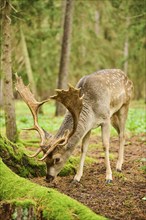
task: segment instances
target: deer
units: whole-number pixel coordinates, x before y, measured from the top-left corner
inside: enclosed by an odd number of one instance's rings
[[[50,182],[54,180],[60,172],[67,161],[72,154],[78,143],[82,140],[81,149],[80,163],[73,181],[79,182],[83,174],[83,168],[88,147],[91,130],[101,126],[101,132],[103,147],[105,152],[106,184],[111,183],[113,179],[109,156],[110,140],[110,126],[112,125],[118,133],[119,139],[119,143],[118,158],[116,166],[116,170],[121,173],[122,169],[122,165],[124,160],[125,127],[125,125],[128,113],[129,105],[132,98],[133,90],[133,83],[125,74],[121,69],[103,69],[81,78],[75,87],[69,84],[69,88],[67,90],[61,89],[56,89],[57,94],[49,97],[48,99],[38,102],[35,98],[29,87],[24,85],[22,78],[16,75],[16,82],[15,86],[20,95],[29,108],[32,114],[34,122],[34,127],[26,129],[29,130],[36,130],[39,134],[41,140],[40,142],[40,146],[34,154],[29,156],[32,158],[43,152],[43,156],[38,160],[45,161],[47,169],[46,174],[46,181]],[[38,125],[38,114],[40,106],[49,101],[50,100],[54,100],[64,105],[67,110],[62,123],[59,129],[55,135],[49,133]]]

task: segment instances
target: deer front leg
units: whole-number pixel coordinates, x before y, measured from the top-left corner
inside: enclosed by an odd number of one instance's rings
[[[86,154],[88,149],[89,139],[91,131],[89,131],[85,136],[83,139],[81,149],[81,155],[79,167],[77,171],[77,173],[74,178],[74,181],[78,181],[79,182],[83,174],[83,168]]]
[[[106,183],[108,183],[112,182],[112,173],[110,164],[109,155],[109,149],[110,133],[110,123],[109,121],[105,123],[103,123],[101,129],[102,127],[102,139],[103,145],[105,149],[105,157],[106,173]]]

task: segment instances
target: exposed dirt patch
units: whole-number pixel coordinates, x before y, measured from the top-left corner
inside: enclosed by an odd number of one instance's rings
[[[43,186],[56,188],[59,191],[77,200],[86,205],[90,208],[96,213],[107,217],[113,220],[142,220],[146,219],[146,203],[143,199],[146,195],[146,184],[144,172],[141,168],[144,166],[144,160],[141,159],[146,155],[144,151],[145,145],[144,135],[139,135],[137,136],[133,136],[127,140],[125,148],[125,160],[122,173],[117,173],[115,170],[116,163],[118,150],[118,139],[114,137],[111,140],[111,165],[113,172],[113,183],[109,185],[105,185],[105,168],[104,161],[103,150],[101,146],[101,139],[99,138],[92,137],[90,142],[91,144],[87,155],[92,156],[98,159],[97,162],[88,167],[85,165],[84,170],[84,174],[79,184],[72,183],[73,176],[61,177],[57,177],[57,184],[53,183],[46,183],[43,178],[35,178],[31,180]],[[93,143],[97,143],[99,147],[97,148],[93,147]],[[76,154],[79,153],[77,149]]]

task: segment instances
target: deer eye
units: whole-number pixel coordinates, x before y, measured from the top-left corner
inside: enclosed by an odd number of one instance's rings
[[[60,162],[60,158],[55,158],[54,160],[54,164],[59,163]]]

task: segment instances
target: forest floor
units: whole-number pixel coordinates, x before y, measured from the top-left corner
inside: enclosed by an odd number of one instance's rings
[[[91,209],[96,213],[107,217],[113,220],[142,220],[146,219],[146,184],[144,170],[143,171],[145,161],[144,156],[146,152],[144,152],[145,142],[145,137],[143,133],[138,135],[134,135],[126,140],[125,153],[125,161],[123,165],[123,172],[119,173],[115,171],[116,164],[118,152],[118,137],[111,137],[111,152],[110,157],[111,161],[111,165],[113,172],[113,183],[108,185],[105,182],[105,173],[104,154],[101,142],[101,138],[99,137],[92,136],[90,140],[91,145],[87,154],[89,156],[97,159],[97,162],[90,165],[85,164],[83,177],[81,179],[80,183],[72,183],[73,175],[62,177],[58,177],[54,183],[49,183],[45,182],[44,178],[40,177],[31,179],[31,181],[44,186],[54,188],[63,193],[73,198],[87,206]],[[79,150],[75,150],[75,155],[79,155]]]

